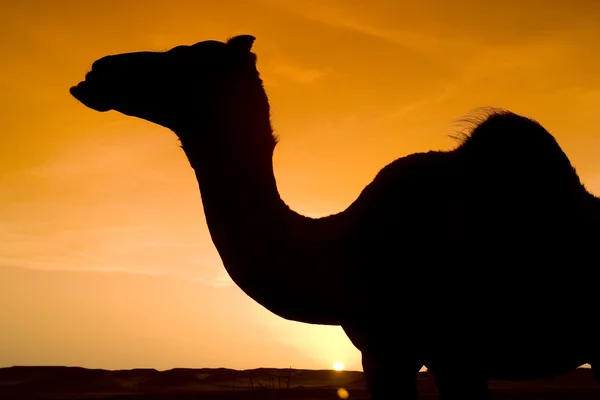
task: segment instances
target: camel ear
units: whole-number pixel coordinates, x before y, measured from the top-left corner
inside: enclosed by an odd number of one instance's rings
[[[227,46],[231,49],[240,54],[245,54],[250,53],[254,40],[255,42],[255,37],[251,35],[240,35],[232,38],[227,41]]]

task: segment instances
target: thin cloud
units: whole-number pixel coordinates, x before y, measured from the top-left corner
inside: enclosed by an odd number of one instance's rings
[[[175,268],[174,265],[166,263],[150,267],[137,265],[133,266],[118,262],[118,260],[105,264],[78,262],[78,254],[71,253],[67,253],[59,257],[34,257],[36,256],[22,257],[0,256],[0,269],[3,266],[22,269],[40,271],[72,272],[89,273],[112,273],[147,276],[162,276],[200,283],[216,288],[223,288],[234,287],[235,284],[227,274],[222,264],[214,266],[217,268],[211,268],[212,272],[204,273],[201,269],[195,268],[190,268],[182,270],[182,268]],[[220,270],[223,272],[215,272],[215,270]],[[192,261],[188,265],[193,266]]]
[[[34,260],[24,260],[20,258],[0,257],[0,269],[5,268],[15,268],[32,271],[85,273],[110,274],[120,275],[161,277],[199,283],[213,288],[220,289],[232,288],[237,286],[231,279],[224,270],[222,274],[214,274],[211,276],[204,276],[197,274],[184,273],[163,268],[133,268],[125,266],[93,266],[95,267],[76,265],[69,266],[63,264],[43,262],[37,262]]]
[[[291,80],[296,83],[303,84],[311,84],[327,74],[332,72],[331,68],[324,69],[306,68],[301,67],[288,62],[276,62],[275,65],[271,68],[271,72],[276,75],[279,75]]]
[[[262,0],[265,4],[305,20],[344,30],[373,38],[420,53],[430,53],[442,50],[447,51],[465,48],[471,44],[473,40],[458,37],[454,35],[439,35],[434,32],[423,29],[418,30],[413,26],[405,26],[400,19],[392,25],[375,21],[368,21],[368,15],[361,14],[346,3],[335,4],[320,2],[282,2],[274,0]]]

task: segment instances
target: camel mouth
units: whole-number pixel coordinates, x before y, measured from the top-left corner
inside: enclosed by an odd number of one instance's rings
[[[103,98],[101,91],[97,86],[90,83],[89,81],[85,80],[86,81],[79,82],[76,86],[72,86],[69,91],[72,96],[80,102],[87,107],[92,109],[96,111],[103,112],[110,111],[112,108],[107,105],[107,102]]]

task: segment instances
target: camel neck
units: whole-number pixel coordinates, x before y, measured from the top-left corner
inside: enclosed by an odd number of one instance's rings
[[[270,232],[291,212],[279,196],[271,160],[268,155],[255,152],[250,146],[229,146],[223,143],[223,146],[201,149],[199,157],[190,157],[190,162],[196,174],[201,193],[204,209],[211,233],[218,249],[223,246],[227,247],[229,243],[234,242],[237,249],[249,237],[260,233],[263,237]]]
[[[272,159],[275,142],[272,136],[267,111],[266,118],[257,119],[258,113],[246,113],[227,116],[227,123],[219,123],[220,129],[210,132],[177,132],[182,141],[182,146],[194,170],[198,181],[209,231],[225,267],[232,279],[246,294],[271,311],[284,318],[302,322],[333,325],[340,324],[339,316],[340,302],[343,298],[335,287],[343,285],[335,265],[344,265],[339,255],[339,247],[329,245],[336,242],[330,236],[334,226],[332,217],[317,219],[305,217],[291,210],[280,197],[275,180]],[[194,135],[204,135],[212,140],[193,140]],[[323,285],[329,286],[323,291]]]
[[[187,127],[176,132],[198,180],[207,221],[213,240],[223,259],[228,259],[239,253],[240,248],[248,242],[248,237],[262,236],[266,237],[277,229],[285,215],[292,212],[279,197],[272,162],[275,143],[269,117],[269,104],[260,79],[256,75],[248,77],[233,79],[223,85],[221,91],[196,119],[202,123],[189,123]],[[233,245],[237,251],[229,250]],[[232,277],[239,271],[232,271]],[[240,255],[241,260],[248,256]]]

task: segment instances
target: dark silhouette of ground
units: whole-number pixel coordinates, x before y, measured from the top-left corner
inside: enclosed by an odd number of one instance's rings
[[[350,399],[365,399],[369,397],[363,373],[354,371],[268,369],[264,368],[241,371],[222,368],[185,369],[181,368],[163,371],[151,369],[116,370],[89,369],[74,367],[12,367],[0,369],[0,396],[3,400],[64,399],[129,399],[133,400],[164,399],[220,399],[224,400],[305,399],[339,399],[337,392],[341,387],[347,390]],[[495,399],[596,399],[600,394],[600,387],[595,382],[589,369],[578,369],[563,376],[552,379],[527,382],[490,381],[491,396]],[[417,377],[417,383],[422,399],[437,399],[437,392],[432,376],[427,372],[420,372]],[[269,376],[286,376],[291,375],[289,388],[280,388],[270,383]],[[250,377],[254,383],[251,387]]]
[[[455,150],[419,153],[400,158],[383,168],[347,210],[324,218],[310,219],[291,210],[278,195],[271,159],[277,142],[270,125],[270,108],[251,48],[255,37],[245,35],[224,42],[207,41],[162,52],[142,52],[114,55],[97,60],[85,80],[71,89],[72,96],[96,111],[114,110],[162,125],[176,133],[198,180],[210,235],[230,276],[243,291],[272,312],[286,319],[315,324],[341,325],[363,356],[363,365],[372,398],[381,400],[394,396],[407,399],[417,398],[417,373],[424,364],[431,371],[443,399],[485,399],[489,378],[521,380],[552,377],[589,362],[596,371],[600,364],[599,326],[594,319],[598,305],[595,264],[600,236],[600,200],[586,190],[571,163],[551,134],[535,121],[503,110],[482,110],[463,123],[465,130]]]

